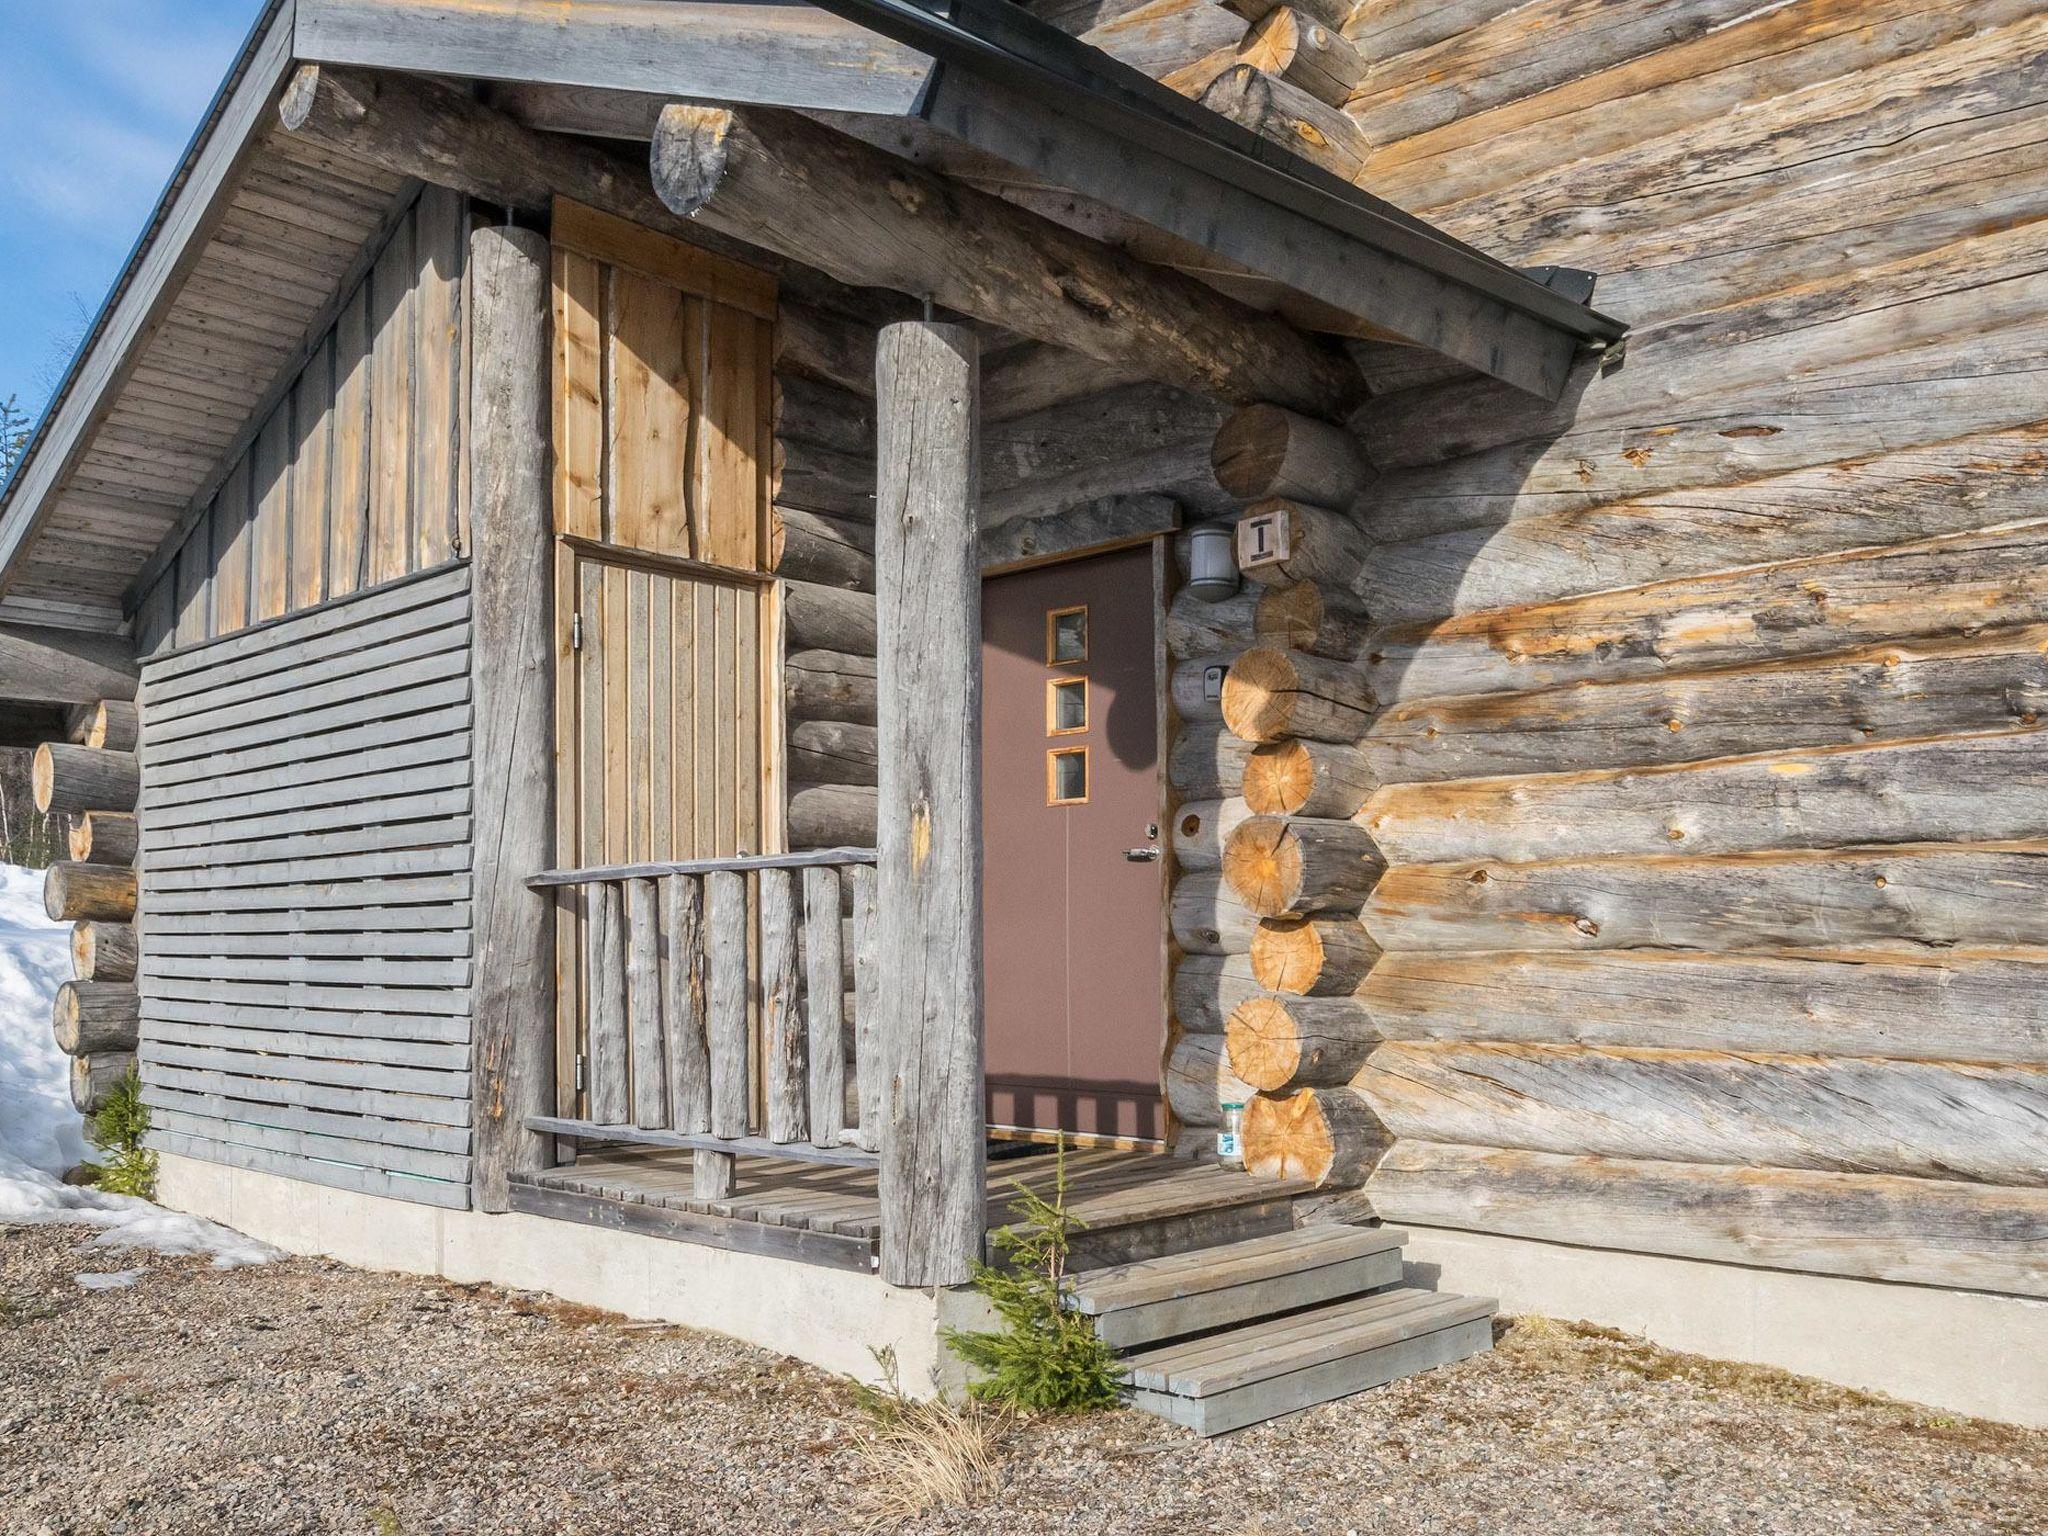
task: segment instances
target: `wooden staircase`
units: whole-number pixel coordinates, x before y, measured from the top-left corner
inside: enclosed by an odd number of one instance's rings
[[[1204,1435],[1223,1434],[1488,1350],[1495,1301],[1401,1287],[1402,1230],[1319,1224],[1074,1275],[1069,1307],[1094,1318],[1099,1335],[1123,1356],[1134,1405]]]

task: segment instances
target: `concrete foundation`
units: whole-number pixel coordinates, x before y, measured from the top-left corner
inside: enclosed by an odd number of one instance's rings
[[[1781,1368],[1963,1414],[2048,1427],[2048,1300],[1794,1273],[1426,1227],[1407,1227],[1408,1283],[1497,1297],[1503,1310],[1613,1326],[1672,1349]]]
[[[324,1256],[362,1267],[537,1291],[638,1319],[671,1322],[725,1334],[866,1382],[881,1380],[875,1352],[893,1351],[903,1389],[920,1396],[959,1384],[959,1364],[939,1343],[942,1326],[984,1326],[986,1306],[974,1292],[899,1289],[869,1275],[514,1213],[495,1215],[438,1209],[168,1154],[161,1156],[159,1199],[172,1208],[215,1220],[294,1254]]]

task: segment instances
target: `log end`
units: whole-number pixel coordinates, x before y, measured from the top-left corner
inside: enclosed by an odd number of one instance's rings
[[[1288,651],[1261,645],[1243,653],[1231,667],[1223,683],[1221,706],[1226,727],[1236,736],[1255,743],[1273,743],[1289,737],[1295,699],[1302,682]]]
[[[1392,1139],[1355,1090],[1340,1088],[1326,1090],[1306,1089],[1284,1097],[1260,1096],[1246,1106],[1242,1128],[1245,1165],[1249,1172],[1266,1178],[1303,1180],[1321,1185],[1360,1183],[1370,1173]]]
[[[1301,1035],[1286,1007],[1275,998],[1251,997],[1239,1004],[1225,1023],[1225,1037],[1230,1069],[1251,1087],[1266,1092],[1279,1090],[1296,1081],[1303,1065]]]
[[[1264,497],[1286,461],[1291,414],[1276,405],[1260,403],[1243,407],[1226,419],[1214,438],[1211,451],[1212,467],[1219,485],[1232,495],[1248,501]]]
[[[1323,972],[1325,960],[1323,939],[1316,923],[1305,919],[1264,919],[1251,939],[1250,962],[1255,981],[1270,991],[1300,994],[1308,993]]]
[[[36,747],[32,756],[31,771],[32,796],[34,804],[39,813],[50,814],[55,781],[55,764],[52,743],[43,743]]]
[[[1243,795],[1248,806],[1255,814],[1280,816],[1297,814],[1308,801],[1315,786],[1315,770],[1309,751],[1298,741],[1290,740],[1264,744],[1256,748],[1247,759],[1244,772]]]
[[[76,984],[68,981],[59,985],[52,1004],[52,1031],[57,1047],[67,1055],[76,1055],[78,1048],[80,1014]]]
[[[1239,824],[1231,833],[1224,847],[1222,869],[1229,887],[1250,912],[1263,919],[1291,913],[1302,889],[1304,869],[1302,849],[1285,819],[1256,815]]]
[[[734,125],[734,115],[726,109],[674,103],[662,109],[649,152],[652,183],[663,204],[678,215],[691,217],[703,209],[726,177],[729,163],[729,143]]]

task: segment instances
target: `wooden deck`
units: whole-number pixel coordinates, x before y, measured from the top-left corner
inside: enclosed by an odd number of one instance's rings
[[[881,1223],[876,1171],[765,1158],[741,1158],[732,1196],[711,1202],[693,1197],[689,1152],[651,1148],[589,1150],[573,1165],[514,1177],[512,1208],[532,1214],[857,1270],[873,1268]],[[1067,1154],[1068,1210],[1087,1226],[1074,1242],[1073,1268],[1082,1269],[1129,1262],[1285,1230],[1292,1225],[1292,1202],[1308,1185],[1255,1179],[1243,1173],[1154,1153],[1085,1150]],[[1017,1182],[1049,1194],[1055,1172],[1050,1149],[1006,1147],[987,1166],[988,1225],[994,1230],[1008,1220]]]

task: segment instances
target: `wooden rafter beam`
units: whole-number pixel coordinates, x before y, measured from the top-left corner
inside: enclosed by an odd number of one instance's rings
[[[107,698],[124,700],[133,698],[137,689],[136,670],[127,638],[78,631],[9,624],[0,626],[0,694],[20,703],[62,706],[88,705]]]
[[[808,4],[654,0],[393,0],[298,0],[295,52],[302,62],[389,69],[507,82],[600,87],[607,90],[891,114],[910,111],[932,68],[927,57]]]
[[[675,105],[662,112],[651,150],[654,189],[672,212],[736,239],[819,267],[842,282],[924,296],[964,315],[1173,385],[1239,402],[1274,401],[1320,416],[1335,413],[1364,389],[1355,366],[1339,349],[1174,271],[1152,267],[1010,203],[956,183],[790,112],[761,108],[732,110]]]

